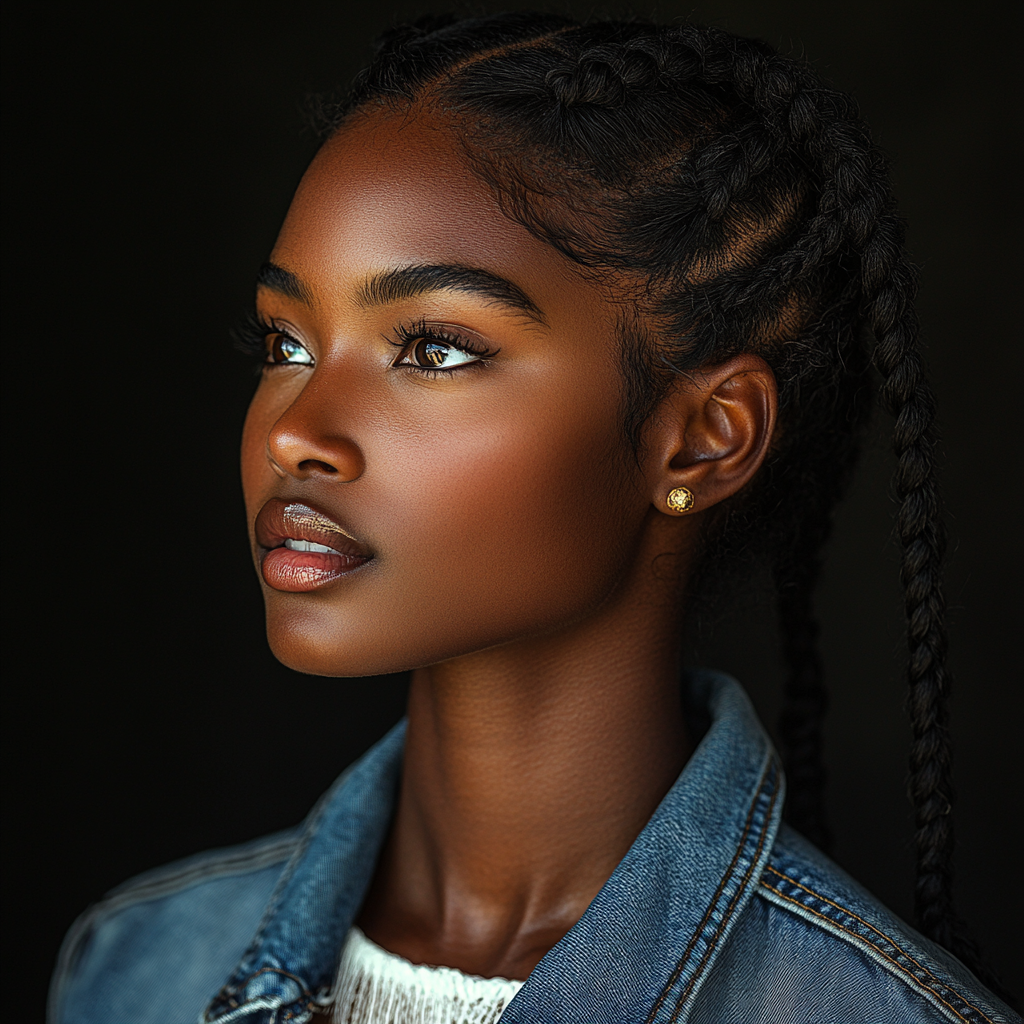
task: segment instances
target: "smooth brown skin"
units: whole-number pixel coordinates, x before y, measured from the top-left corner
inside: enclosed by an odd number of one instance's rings
[[[298,189],[270,259],[302,280],[308,303],[261,287],[259,310],[306,345],[316,364],[267,369],[245,422],[242,465],[249,524],[270,497],[309,501],[323,508],[374,553],[374,560],[318,592],[283,594],[264,585],[269,640],[276,655],[293,669],[322,675],[365,675],[413,669],[403,777],[395,819],[358,922],[371,939],[414,962],[451,966],[473,974],[523,979],[585,911],[680,772],[691,751],[680,705],[678,636],[688,576],[703,517],[749,482],[765,456],[776,421],[776,389],[772,372],[757,356],[741,355],[680,382],[651,418],[639,461],[626,444],[621,425],[622,382],[614,300],[606,290],[501,212],[488,188],[465,167],[445,126],[421,111],[415,116],[372,114],[347,127],[321,150]],[[375,272],[413,264],[452,263],[484,269],[515,283],[543,313],[543,325],[477,295],[447,289],[372,308],[360,302],[360,286]],[[395,364],[394,326],[423,320],[472,330],[499,354],[436,380]],[[684,485],[697,497],[694,512],[680,516],[667,511],[666,495]]]

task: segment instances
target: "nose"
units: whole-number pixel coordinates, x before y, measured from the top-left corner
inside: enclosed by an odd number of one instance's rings
[[[362,451],[343,422],[337,397],[328,396],[313,378],[269,430],[266,445],[267,457],[278,475],[303,480],[319,475],[340,482],[350,482],[359,478],[366,467]]]

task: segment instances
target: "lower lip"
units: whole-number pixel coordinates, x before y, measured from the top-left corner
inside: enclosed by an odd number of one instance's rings
[[[338,579],[367,562],[369,558],[319,552],[297,551],[284,547],[278,547],[267,552],[262,561],[261,568],[263,579],[273,589],[286,592],[308,592],[324,586]]]

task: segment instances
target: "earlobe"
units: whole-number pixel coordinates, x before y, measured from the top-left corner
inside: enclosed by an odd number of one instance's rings
[[[655,418],[654,441],[648,448],[655,460],[652,501],[660,511],[673,516],[690,515],[707,509],[736,494],[757,473],[769,449],[777,418],[777,389],[773,371],[761,357],[744,352],[717,366],[705,368],[679,383],[665,399]]]

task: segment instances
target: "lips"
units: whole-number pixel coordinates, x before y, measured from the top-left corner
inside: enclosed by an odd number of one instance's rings
[[[273,589],[288,592],[305,592],[320,588],[347,574],[372,559],[372,553],[327,515],[306,504],[275,498],[268,501],[258,513],[255,524],[256,539],[261,549],[260,569],[265,582]]]

